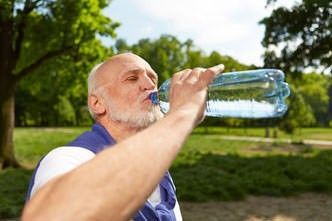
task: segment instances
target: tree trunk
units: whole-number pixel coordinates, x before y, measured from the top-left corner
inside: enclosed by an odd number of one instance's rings
[[[270,132],[269,127],[265,127],[265,137],[268,138],[270,137]]]
[[[1,78],[2,82],[0,84],[0,109],[1,107],[0,114],[0,168],[15,167],[20,167],[19,163],[16,161],[14,153],[13,134],[14,126],[14,116],[15,92],[14,94],[15,89],[15,85],[13,81],[12,82],[7,78],[3,77]]]
[[[13,49],[14,41],[14,36],[13,27],[14,23],[13,19],[10,19],[5,16],[0,16],[0,40],[1,44],[0,51],[0,169],[12,166],[13,167],[19,167],[19,165],[15,158],[14,153],[13,136],[14,122],[14,116],[15,90],[16,80],[12,74],[15,68],[18,56],[16,56],[15,52],[19,54],[18,50]],[[14,1],[8,1],[8,8],[14,9]]]
[[[204,128],[204,134],[208,134],[209,130],[208,132],[208,125],[205,125]]]
[[[329,101],[328,112],[328,120],[331,121],[332,121],[332,84],[331,84],[328,90]]]
[[[273,138],[278,138],[278,130],[275,126],[273,129]]]

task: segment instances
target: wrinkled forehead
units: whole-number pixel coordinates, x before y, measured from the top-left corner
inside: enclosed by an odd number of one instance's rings
[[[97,76],[96,77],[96,81],[98,85],[115,82],[116,80],[121,78],[121,77],[129,72],[140,71],[148,70],[152,70],[151,66],[143,59],[138,56],[130,54],[124,54],[126,55],[121,55],[115,56],[106,61],[99,67]]]

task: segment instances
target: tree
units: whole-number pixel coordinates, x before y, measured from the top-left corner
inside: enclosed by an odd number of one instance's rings
[[[320,127],[321,126],[328,125],[328,103],[329,101],[328,88],[330,84],[328,77],[324,75],[320,75],[313,73],[309,74],[301,75],[300,79],[296,79],[293,83],[297,89],[302,95],[305,101],[305,102],[309,104],[312,110],[316,120]]]
[[[73,1],[63,0],[0,0],[0,40],[1,44],[0,53],[0,155],[0,168],[19,165],[15,159],[13,152],[14,107],[15,99],[15,89],[19,81],[29,75],[35,72],[47,62],[55,61],[65,56],[78,57],[84,52],[80,50],[82,46],[93,42],[96,38],[97,34],[104,36],[115,36],[114,31],[119,24],[110,19],[102,14],[101,10],[107,6],[108,0],[77,0]]]
[[[328,110],[327,108],[328,115],[328,119],[329,123],[328,124],[331,128],[332,126],[332,84],[330,80],[330,85],[328,91],[329,100],[328,103]]]
[[[259,22],[265,26],[265,34],[262,43],[266,50],[264,57],[265,66],[280,68],[291,75],[286,77],[296,78],[300,76],[306,68],[310,67],[323,73],[328,73],[332,79],[332,55],[331,51],[332,39],[332,2],[329,0],[303,0],[298,2],[290,9],[284,7],[280,7],[273,10],[270,16],[263,19]],[[326,113],[332,120],[332,96],[329,92],[329,102],[324,102],[325,107],[312,107],[314,110],[318,108],[325,108],[325,111],[319,111]],[[326,93],[332,89],[331,79],[329,85],[326,88]],[[267,0],[267,5],[270,5],[279,0]],[[325,113],[325,120],[324,125],[329,124]],[[328,107],[327,103],[331,104]],[[313,104],[315,102],[308,102]],[[314,114],[317,116],[317,112]],[[318,121],[322,121],[320,118]]]
[[[114,53],[106,48],[96,39],[91,48],[91,42],[80,46],[80,57],[62,56],[55,61],[46,62],[31,75],[21,80],[17,87],[16,93],[15,112],[15,126],[53,126],[76,125],[87,125],[92,123],[87,108],[86,102],[87,86],[86,82],[87,76],[92,67]],[[75,116],[71,117],[66,120],[62,118],[71,114],[73,110]],[[68,104],[64,106],[69,108],[58,108],[65,103]],[[50,85],[52,85],[52,89],[50,91]],[[75,107],[71,110],[70,106]]]
[[[291,87],[292,92],[289,99],[288,105],[291,106],[284,117],[278,120],[279,122],[279,128],[283,130],[287,133],[288,133],[292,134],[297,127],[310,126],[312,126],[315,122],[315,118],[313,114],[313,112],[310,105],[306,103],[304,99],[302,94],[293,87]]]
[[[159,83],[161,83],[172,76],[170,75],[182,69],[184,62],[184,46],[175,36],[169,35],[162,35],[157,39],[152,40],[147,38],[139,40],[138,42],[130,47],[132,52],[142,57],[149,62],[152,67],[158,74],[159,79]]]
[[[332,65],[331,61],[332,59],[331,47],[332,43],[332,37],[331,33],[332,27],[332,2],[329,0],[302,0],[302,2],[295,5],[290,9],[284,7],[280,7],[274,10],[270,16],[263,19],[260,23],[265,26],[265,34],[262,42],[263,46],[267,48],[265,59],[267,65],[272,63],[286,71],[290,70],[294,72],[301,72],[305,67],[323,68],[331,73]],[[267,0],[269,5],[278,0]],[[274,52],[276,49],[280,49],[280,54]]]
[[[193,41],[190,39],[189,39],[183,43],[184,49],[184,62],[183,66],[184,68],[201,67],[207,67],[208,65],[206,64],[208,59],[206,57],[203,51],[195,46]]]

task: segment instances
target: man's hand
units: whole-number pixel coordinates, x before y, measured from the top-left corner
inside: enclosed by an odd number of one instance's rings
[[[208,85],[209,85],[217,74],[221,73],[224,69],[224,65],[221,64],[207,69],[204,68],[186,69],[177,73],[173,75],[170,91],[169,97],[170,103],[170,113],[176,111],[182,111],[186,113],[195,117],[195,125],[197,125],[203,121],[204,117],[205,103],[206,101]]]

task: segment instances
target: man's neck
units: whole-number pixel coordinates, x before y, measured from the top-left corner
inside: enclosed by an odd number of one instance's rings
[[[117,121],[107,120],[101,120],[97,122],[99,123],[103,126],[104,126],[108,133],[118,142],[127,138],[133,135],[142,130],[142,128],[133,127],[125,123]]]

